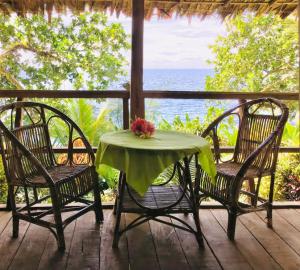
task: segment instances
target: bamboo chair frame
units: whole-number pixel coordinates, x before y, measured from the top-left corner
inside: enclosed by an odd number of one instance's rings
[[[11,104],[0,107],[0,139],[2,160],[8,185],[10,203],[12,208],[13,232],[13,237],[18,237],[19,225],[19,219],[24,220],[49,229],[57,240],[59,249],[64,250],[65,246],[64,231],[65,227],[77,218],[89,211],[94,210],[96,217],[96,222],[99,223],[103,220],[103,216],[98,178],[94,165],[95,157],[91,146],[77,124],[63,113],[56,109],[45,104],[30,102],[16,102]],[[49,129],[50,122],[58,119],[62,120],[68,130],[67,138],[68,144],[66,161],[62,164],[58,164],[53,151]],[[24,189],[26,203],[24,207],[16,208],[16,193],[20,188]],[[38,209],[34,207],[46,200],[51,200],[52,207],[48,209]],[[75,153],[74,144],[79,139],[85,148]],[[83,165],[76,163],[76,155],[84,155],[86,161]],[[94,201],[89,200],[84,197],[90,191],[94,191]],[[41,197],[38,193],[38,189],[47,189],[49,194]],[[75,212],[63,220],[61,212]],[[68,205],[73,202],[80,203],[75,205]],[[52,218],[43,219],[52,214]],[[24,119],[18,122],[22,115]],[[32,199],[29,193],[32,189]],[[3,119],[10,119],[10,122]]]
[[[234,240],[236,223],[237,216],[243,214],[256,211],[267,210],[267,225],[272,228],[272,209],[275,175],[279,147],[285,124],[288,118],[289,110],[284,104],[277,100],[272,98],[262,98],[243,103],[229,110],[212,122],[202,134],[204,138],[210,136],[212,140],[214,148],[214,155],[217,168],[216,184],[213,184],[205,172],[198,165],[199,184],[196,188],[196,193],[200,202],[208,196],[219,202],[227,208],[228,212],[228,221],[227,234],[229,239]],[[237,139],[232,159],[224,162],[221,161],[220,144],[220,140],[218,136],[218,127],[223,120],[232,115],[238,115],[239,119],[239,125]],[[258,195],[262,179],[265,175],[270,177],[270,187],[268,199],[262,198]],[[248,197],[250,202],[242,202],[239,200],[241,195]],[[246,190],[242,187],[245,181],[248,182],[250,190]],[[265,108],[271,110],[271,114],[266,114]],[[255,185],[255,178],[257,181]]]

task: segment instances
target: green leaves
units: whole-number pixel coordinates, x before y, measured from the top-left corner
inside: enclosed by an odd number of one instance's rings
[[[274,91],[297,91],[298,87],[298,50],[297,23],[296,19],[287,19],[283,20],[276,16],[272,15],[256,16],[250,14],[237,17],[226,22],[227,32],[226,36],[219,36],[211,47],[215,60],[208,62],[214,65],[215,71],[214,76],[208,76],[206,82],[206,90],[211,91],[248,91],[256,92],[263,91],[267,92]]]
[[[65,20],[58,18],[52,20],[51,24],[46,21],[42,16],[35,15],[27,18],[19,17],[8,17],[0,14],[0,70],[2,70],[0,77],[0,87],[3,89],[17,89],[16,80],[25,89],[57,90],[58,89],[76,89],[99,90],[106,89],[111,82],[117,81],[119,77],[125,74],[125,70],[123,68],[127,62],[123,54],[124,50],[128,50],[129,46],[127,41],[128,37],[120,24],[114,23],[108,24],[106,15],[97,13],[95,14],[82,14],[77,16],[73,16]]]

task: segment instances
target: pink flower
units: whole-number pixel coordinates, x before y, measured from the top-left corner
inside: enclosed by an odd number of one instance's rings
[[[154,124],[144,119],[140,118],[137,118],[132,122],[131,127],[131,131],[136,135],[142,138],[148,138],[152,136],[155,131],[155,129]]]

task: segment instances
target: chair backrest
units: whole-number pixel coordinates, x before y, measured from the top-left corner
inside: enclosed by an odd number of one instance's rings
[[[44,109],[41,105],[32,103],[14,103],[0,108],[1,120],[0,130],[1,134],[0,138],[2,153],[2,159],[8,175],[8,181],[14,181],[15,184],[20,184],[19,182],[26,177],[37,173],[36,169],[29,161],[27,157],[22,154],[18,148],[18,143],[20,143],[41,162],[42,165],[46,168],[53,166],[55,162],[50,140],[48,126],[46,120]],[[15,120],[21,116],[22,116],[22,121]]]
[[[244,103],[240,108],[241,120],[233,160],[238,163],[243,163],[255,149],[264,142],[270,137],[270,143],[257,157],[251,165],[262,171],[269,170],[275,170],[280,142],[285,124],[288,118],[288,108],[278,100],[270,98],[264,98],[251,101]]]

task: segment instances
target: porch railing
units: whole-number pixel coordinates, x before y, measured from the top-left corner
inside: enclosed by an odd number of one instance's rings
[[[123,128],[126,129],[129,127],[130,118],[129,107],[130,92],[123,90],[88,91],[66,90],[0,90],[0,98],[52,98],[59,99],[68,98],[102,99],[106,98],[117,99],[122,99],[123,115]],[[272,92],[268,93],[264,92],[259,93],[247,92],[240,93],[238,92],[220,92],[198,91],[173,91],[145,90],[143,93],[143,99],[186,99],[209,100],[244,100],[268,97],[276,98],[280,100],[295,101],[299,102],[300,98],[300,93],[295,92],[291,93],[276,93]],[[286,147],[281,147],[279,152],[292,153],[300,152],[300,147],[295,147],[290,146]],[[220,150],[225,153],[229,153],[233,151],[233,147],[224,147]],[[54,150],[61,153],[62,153],[66,150],[62,148],[59,148]],[[97,151],[95,147],[93,151]]]

